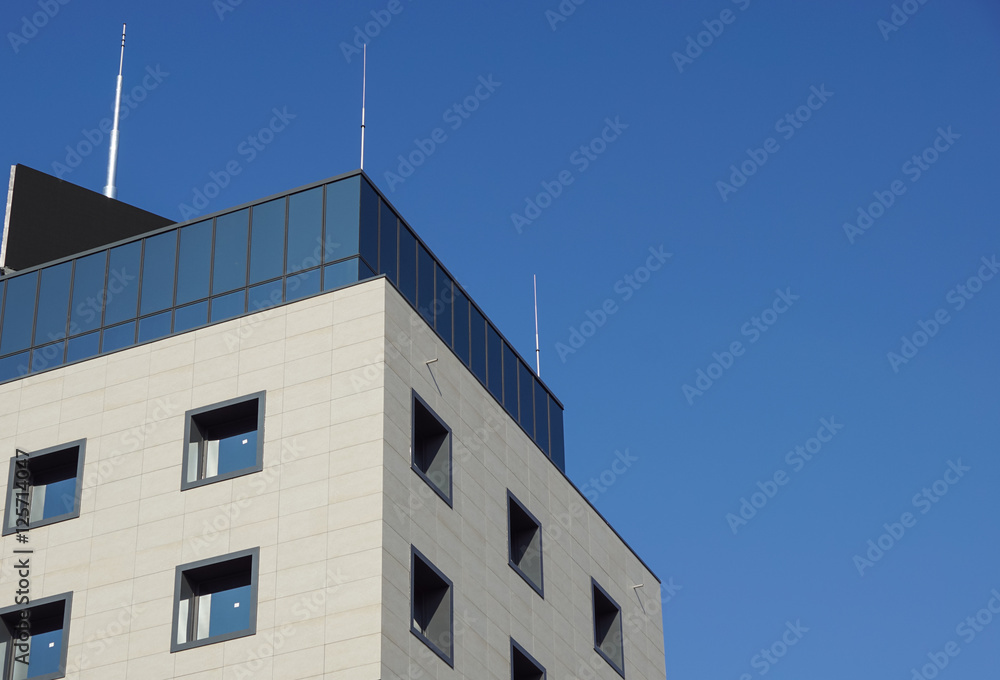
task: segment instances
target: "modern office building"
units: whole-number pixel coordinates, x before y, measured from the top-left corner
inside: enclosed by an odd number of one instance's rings
[[[4,466],[0,635],[4,680],[300,679],[386,680],[423,678],[479,680],[665,678],[659,580],[566,477],[562,404],[360,170],[180,224],[18,165],[12,170],[0,266],[0,444],[10,462]]]

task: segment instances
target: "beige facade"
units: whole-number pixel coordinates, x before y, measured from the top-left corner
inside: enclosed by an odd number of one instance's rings
[[[29,530],[31,599],[73,592],[66,678],[120,680],[267,678],[271,680],[436,678],[509,679],[511,637],[547,669],[549,679],[622,677],[595,651],[591,580],[595,579],[623,609],[625,678],[646,680],[664,677],[663,631],[656,578],[386,280],[381,278],[0,385],[0,447],[11,454],[86,438],[81,516]],[[170,649],[176,565],[256,547],[260,549],[256,634],[172,653]],[[185,411],[261,391],[266,393],[262,471],[181,491]],[[416,548],[453,582],[454,667],[442,660],[411,632],[410,583],[411,546]],[[410,466],[412,392],[416,392],[452,430],[453,508],[443,501]],[[542,523],[544,599],[508,565],[507,490]],[[5,536],[0,579],[0,607],[13,603],[18,582],[14,536]],[[7,466],[3,466],[3,497],[7,499]]]

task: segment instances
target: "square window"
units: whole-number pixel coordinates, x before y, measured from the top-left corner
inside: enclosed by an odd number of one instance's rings
[[[453,583],[431,563],[425,556],[413,546],[411,568],[411,632],[429,647],[450,666],[454,667],[453,652]]]
[[[0,609],[0,647],[3,651],[4,678],[20,680],[52,680],[65,677],[66,671],[72,592],[34,600],[26,607],[17,605]]]
[[[6,535],[78,517],[80,513],[81,486],[86,439],[65,444],[30,453],[18,449],[10,464],[7,499],[2,534]]]
[[[450,506],[452,505],[452,465],[451,430],[414,391],[412,402],[412,442],[411,447],[412,467],[437,494]]]
[[[524,648],[511,638],[511,680],[545,680],[546,676],[545,670]]]
[[[595,637],[595,649],[621,676],[625,678],[624,667],[622,621],[621,608],[597,582],[592,579]]]
[[[185,451],[183,462],[181,491],[206,484],[260,471],[263,466],[263,430],[265,406],[265,392],[253,394],[213,405],[187,411],[185,418]]]
[[[540,523],[508,489],[507,495],[508,509],[509,565],[543,598],[542,543],[542,533]]]
[[[187,649],[255,634],[256,625],[259,547],[183,565],[176,567],[171,653]]]

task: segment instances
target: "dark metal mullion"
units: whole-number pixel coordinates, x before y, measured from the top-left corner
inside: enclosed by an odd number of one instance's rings
[[[289,196],[286,195],[283,199],[284,201],[284,218],[283,233],[284,237],[282,257],[282,302],[286,302],[287,279],[289,275],[288,266],[288,249],[289,227],[289,219],[290,203]]]
[[[144,266],[145,264],[146,238],[141,239],[139,270],[137,298],[135,312],[135,325],[133,333],[133,346],[138,340],[139,318],[141,314],[141,308],[143,281]]]
[[[99,346],[98,355],[103,351],[103,334],[105,327],[105,320],[108,297],[108,291],[107,289],[109,277],[110,263],[110,249],[105,249],[105,266],[100,290],[101,300],[101,316],[98,329],[99,337]]]
[[[210,249],[209,276],[208,309],[208,317],[207,322],[211,324],[211,315],[213,303],[214,283],[214,265],[215,255],[216,233],[216,226],[217,218],[212,218],[212,233]]]
[[[248,302],[250,282],[250,269],[251,255],[252,233],[252,214],[254,209],[252,205],[248,211],[248,222],[246,248],[246,259],[244,285],[242,289],[244,293],[244,316],[248,310]]]
[[[28,370],[27,373],[32,373],[33,356],[34,352],[35,342],[34,342],[37,323],[38,310],[40,301],[41,275],[43,270],[36,271],[36,288],[33,309],[33,318],[31,323],[31,327],[28,350],[29,354],[27,366]]]
[[[78,259],[73,259],[70,272],[69,294],[67,303],[66,322],[64,330],[63,342],[64,342],[62,363],[65,364],[68,354],[68,343],[70,331],[70,322],[72,314],[72,306],[75,283],[75,271]]]
[[[322,189],[321,212],[321,233],[319,246],[320,248],[319,265],[320,283],[319,288],[322,293],[325,290],[324,285],[326,259],[326,223],[327,185],[323,185]]]
[[[174,314],[177,304],[177,290],[179,283],[180,238],[181,228],[175,230],[176,234],[175,243],[175,255],[173,281],[173,287],[171,297],[170,311],[171,315],[171,325],[170,323],[171,335],[174,331]]]

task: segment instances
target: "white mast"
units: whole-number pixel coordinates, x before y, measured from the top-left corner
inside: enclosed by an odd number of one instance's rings
[[[365,98],[366,76],[366,49],[367,45],[366,42],[363,46],[363,85],[362,108],[361,135],[361,168],[363,171],[364,155],[365,116]]]
[[[533,274],[534,302],[535,324],[536,356],[536,373],[540,378],[540,350],[539,343],[538,320],[537,291],[537,283],[536,276]]]
[[[117,198],[116,180],[117,160],[119,144],[119,121],[123,79],[122,74],[125,40],[125,30],[126,26],[123,22],[120,64],[117,81],[113,128],[110,135],[110,144],[107,183],[104,189],[104,195],[110,198]]]

